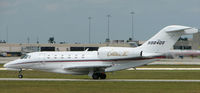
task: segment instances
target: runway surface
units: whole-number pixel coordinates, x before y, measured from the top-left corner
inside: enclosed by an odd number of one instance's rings
[[[0,81],[78,81],[93,82],[200,82],[200,80],[187,80],[171,79],[109,79],[101,80],[85,79],[51,79],[47,78],[49,79],[45,78],[25,78],[21,79],[17,78],[0,78]]]
[[[135,68],[131,68],[126,70],[200,70],[200,68],[139,68],[133,69]],[[0,70],[14,70],[19,71],[16,69],[12,69],[4,68],[0,68]],[[28,70],[32,70],[30,69],[25,69]]]
[[[131,68],[126,70],[200,70],[200,68],[139,68],[133,69],[135,68]]]

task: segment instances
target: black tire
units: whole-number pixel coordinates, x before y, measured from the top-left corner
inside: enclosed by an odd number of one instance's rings
[[[99,79],[99,75],[96,73],[95,72],[92,76],[93,79]]]
[[[105,73],[101,73],[100,78],[101,79],[106,79],[106,74]]]
[[[18,78],[23,78],[23,75],[18,75]]]

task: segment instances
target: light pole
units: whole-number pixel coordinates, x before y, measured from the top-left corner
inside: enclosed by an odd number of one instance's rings
[[[135,13],[134,12],[130,12],[132,19],[132,31],[131,36],[133,42],[134,39],[134,23],[133,25],[134,15]]]
[[[27,37],[27,42],[29,45],[30,41],[30,37]]]
[[[39,37],[37,35],[37,42],[35,43],[39,44]]]
[[[107,15],[108,19],[108,23],[107,34],[108,35],[107,38],[107,42],[110,42],[110,22],[109,17],[110,19],[111,15]]]
[[[8,26],[7,24],[6,31],[6,43],[8,43]]]
[[[88,17],[89,23],[89,45],[91,42],[91,21],[92,17]]]

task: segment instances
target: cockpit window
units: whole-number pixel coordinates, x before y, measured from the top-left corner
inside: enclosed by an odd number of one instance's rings
[[[24,59],[27,55],[22,55],[20,59]]]
[[[27,60],[27,58],[30,59],[31,57],[29,54],[26,58]]]
[[[32,57],[29,55],[23,55],[22,54],[21,59],[26,59]]]

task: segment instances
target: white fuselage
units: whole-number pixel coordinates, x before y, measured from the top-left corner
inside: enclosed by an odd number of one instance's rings
[[[111,47],[105,47],[101,48],[97,51],[92,51],[72,52],[36,52],[27,54],[25,57],[14,61],[7,64],[10,68],[14,68],[18,69],[22,68],[27,69],[41,70],[44,71],[60,73],[71,74],[88,74],[90,70],[86,69],[82,69],[80,71],[77,67],[77,71],[74,67],[93,66],[107,66],[107,67],[104,72],[108,72],[120,70],[129,68],[139,66],[146,64],[155,60],[156,59],[148,58],[140,58],[140,54],[133,48],[129,48]],[[64,68],[70,68],[73,67],[73,70],[67,69]]]

